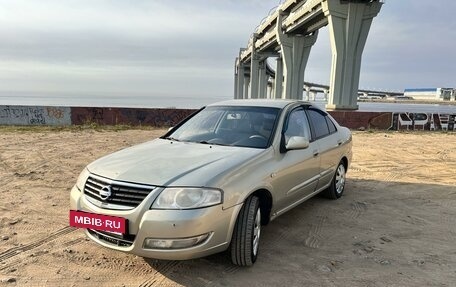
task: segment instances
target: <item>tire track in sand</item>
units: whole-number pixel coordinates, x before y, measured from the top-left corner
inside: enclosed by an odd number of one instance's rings
[[[44,238],[35,241],[29,244],[28,244],[21,246],[12,248],[1,253],[0,254],[0,262],[9,259],[22,253],[26,251],[29,251],[41,246],[58,238],[65,235],[70,233],[76,230],[75,228],[68,226],[67,226],[55,232]]]
[[[355,201],[350,204],[351,209],[348,212],[348,217],[352,219],[356,219],[360,217],[366,210],[367,212],[368,206],[367,208],[367,203],[363,202]]]
[[[310,229],[309,230],[307,238],[305,240],[305,245],[309,247],[314,249],[319,248],[323,239],[323,237],[321,234],[322,228],[327,218],[326,216],[320,213],[316,216],[316,220],[314,220],[312,225]]]
[[[455,216],[450,212],[456,210],[456,200],[454,199],[449,199],[441,201],[441,207],[445,207],[439,211],[441,212],[439,212],[441,216],[439,217],[442,223],[448,228],[448,232],[444,232],[443,234],[447,240],[451,241],[449,242],[454,242],[456,238],[456,221]]]
[[[162,286],[164,282],[164,281],[168,280],[166,276],[166,274],[168,274],[174,270],[181,265],[181,262],[177,261],[167,261],[165,262],[159,262],[156,264],[152,264],[152,266],[155,270],[151,276],[139,285],[139,287],[151,287]]]

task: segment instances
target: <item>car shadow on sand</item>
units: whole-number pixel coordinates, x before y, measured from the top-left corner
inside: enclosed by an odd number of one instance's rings
[[[387,278],[385,282],[402,282],[404,286],[420,285],[429,280],[429,273],[417,269],[413,260],[425,260],[426,252],[451,252],[456,235],[456,186],[348,179],[344,197],[335,201],[317,196],[305,202],[281,216],[263,228],[258,259],[253,267],[237,267],[231,263],[229,252],[224,252],[203,258],[185,261],[164,261],[149,259],[144,259],[156,272],[146,280],[142,286],[152,286],[154,281],[160,285],[177,284],[185,286],[331,286],[335,284],[341,286],[374,286],[379,278]],[[444,237],[440,236],[438,249],[426,250],[430,235],[443,233]],[[439,261],[440,265],[448,263],[454,265],[456,256],[443,257]],[[399,273],[407,273],[412,276],[406,281],[401,281]],[[415,248],[422,248],[424,252],[414,255]],[[410,250],[410,258],[404,259],[404,255]],[[441,280],[445,281],[445,275]]]

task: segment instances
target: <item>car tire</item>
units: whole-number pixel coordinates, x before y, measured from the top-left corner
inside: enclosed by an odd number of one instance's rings
[[[346,169],[344,163],[341,161],[338,166],[336,170],[333,178],[329,187],[324,191],[323,195],[328,198],[331,199],[335,199],[333,200],[340,198],[343,194],[345,188],[346,176]]]
[[[231,257],[233,264],[240,266],[252,266],[256,260],[258,255],[259,243],[261,232],[261,210],[259,207],[259,198],[256,196],[250,196],[245,202],[239,213],[232,236],[231,245]]]

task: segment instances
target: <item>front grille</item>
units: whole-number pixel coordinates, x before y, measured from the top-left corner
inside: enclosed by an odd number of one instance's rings
[[[149,194],[155,187],[155,186],[144,185],[115,181],[93,175],[90,175],[86,182],[84,189],[85,196],[95,200],[95,203],[92,199],[91,202],[99,206],[105,207],[114,205],[114,207],[117,206],[133,208],[137,207]]]
[[[132,245],[135,238],[135,236],[133,235],[123,236],[123,237],[119,235],[109,233],[96,230],[88,229],[89,234],[90,234],[95,237],[102,241],[121,247],[128,247]]]

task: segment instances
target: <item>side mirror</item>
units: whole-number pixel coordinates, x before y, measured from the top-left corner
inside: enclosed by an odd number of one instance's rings
[[[305,149],[309,147],[310,143],[308,139],[304,137],[295,136],[291,136],[285,146],[287,150],[292,150]]]

